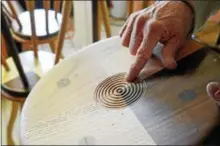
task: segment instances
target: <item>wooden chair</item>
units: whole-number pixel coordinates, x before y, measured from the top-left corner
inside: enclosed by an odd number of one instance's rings
[[[106,1],[102,0],[101,1],[97,1],[97,9],[98,7],[97,16],[97,36],[98,40],[101,40],[101,32],[102,22],[104,25],[106,36],[107,38],[111,37],[111,30],[109,22],[109,16],[108,9]]]
[[[55,52],[55,42],[57,38],[61,23],[62,15],[60,11],[61,5],[64,2],[60,0],[57,1],[57,0],[53,2],[54,6],[54,10],[50,9],[51,4],[51,0],[44,0],[43,3],[43,8],[41,9],[36,9],[35,6],[35,1],[25,1],[27,9],[27,11],[25,11],[19,14],[16,13],[14,5],[12,4],[12,0],[9,0],[2,3],[3,7],[3,11],[6,13],[11,24],[11,29],[12,35],[14,39],[23,44],[27,45],[34,50],[34,55],[37,56],[37,47],[40,43],[41,44],[49,43],[52,52]],[[3,6],[6,5],[7,3],[7,6]]]
[[[128,16],[132,13],[138,11],[147,7],[151,5],[156,1],[154,0],[150,0],[146,1],[142,0],[140,1],[128,0],[127,3],[127,16]]]
[[[63,16],[61,19],[60,31],[58,33],[58,38],[55,42],[56,54],[44,51],[35,51],[37,50],[30,51],[26,51],[19,54],[19,57],[24,70],[29,81],[31,87],[33,87],[38,80],[54,66],[60,60],[60,56],[63,44],[68,23],[67,22],[70,15],[72,1],[63,1],[63,7],[62,12]],[[21,109],[26,97],[14,97],[6,93],[1,91],[1,95],[2,106],[1,110],[2,116],[2,144],[9,145],[19,144],[19,123],[20,113]],[[7,41],[2,34],[1,36],[2,46],[2,51],[1,58],[2,62],[1,71],[2,79],[1,83],[10,87],[16,90],[23,90],[18,73],[12,58],[8,56],[7,51]],[[30,1],[29,0],[30,4],[34,1]],[[10,32],[13,33],[15,32]]]

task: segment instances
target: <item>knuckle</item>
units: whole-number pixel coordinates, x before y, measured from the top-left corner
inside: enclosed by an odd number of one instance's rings
[[[138,13],[137,12],[133,12],[135,13],[130,14],[129,19],[134,19]]]
[[[145,60],[150,56],[148,54],[150,53],[146,53],[143,51],[138,51],[137,54],[137,58],[140,60]]]
[[[146,22],[143,15],[139,15],[136,19],[135,25],[138,27],[142,25]]]
[[[137,64],[135,63],[131,65],[130,68],[132,70],[137,70]]]
[[[150,32],[156,32],[154,31],[158,30],[158,23],[157,25],[156,21],[152,20],[153,21],[149,21],[148,25],[149,25]]]

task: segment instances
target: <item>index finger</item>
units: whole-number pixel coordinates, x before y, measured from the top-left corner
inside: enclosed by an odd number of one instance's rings
[[[153,50],[157,43],[160,39],[162,34],[162,27],[159,25],[154,21],[149,21],[151,22],[147,23],[146,33],[144,35],[143,40],[137,52],[134,63],[131,66],[129,71],[126,76],[126,80],[129,82],[134,81],[142,69],[145,65],[148,59],[151,57],[152,53]]]

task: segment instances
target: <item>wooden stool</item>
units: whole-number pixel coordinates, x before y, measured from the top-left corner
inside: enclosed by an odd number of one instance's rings
[[[216,68],[219,67],[219,61],[213,64],[213,57],[217,56],[212,52],[208,53],[203,61],[196,69],[181,75],[170,74],[166,76],[156,76],[148,79],[140,83],[128,83],[124,80],[124,76],[134,58],[129,53],[129,49],[122,47],[120,38],[116,36],[96,43],[87,47],[73,56],[65,60],[44,77],[42,79],[32,92],[30,98],[25,103],[22,112],[22,117],[21,132],[22,144],[31,145],[38,145],[45,144],[54,145],[58,144],[63,145],[99,145],[103,144],[114,145],[130,145],[134,144],[139,145],[175,145],[179,144],[186,145],[190,145],[201,138],[206,132],[214,124],[218,114],[216,105],[208,97],[204,90],[206,83],[213,79],[219,79],[220,70]],[[179,59],[186,55],[194,52],[200,50],[201,45],[194,41],[189,41],[181,51],[178,56]],[[155,61],[155,58],[151,58],[148,62],[146,68],[155,72],[163,69],[161,62]],[[192,53],[192,57],[191,64],[196,60]]]

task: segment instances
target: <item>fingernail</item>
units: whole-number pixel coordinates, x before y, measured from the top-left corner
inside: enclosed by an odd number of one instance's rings
[[[125,79],[128,83],[129,81],[129,75],[127,73],[125,76]]]
[[[129,82],[136,82],[136,77],[135,79],[131,78],[127,73],[125,76],[126,81]]]
[[[175,60],[170,58],[171,59],[167,60],[167,62],[165,66],[166,68],[170,69],[174,69],[178,66],[177,65]]]

